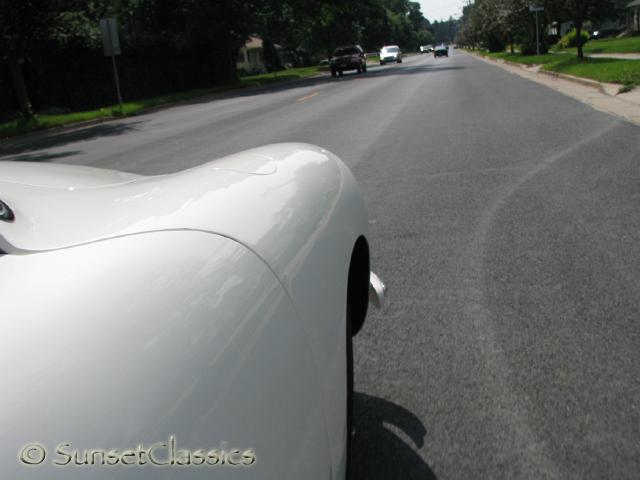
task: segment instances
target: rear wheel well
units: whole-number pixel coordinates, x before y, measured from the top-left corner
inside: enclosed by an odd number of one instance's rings
[[[351,464],[350,460],[352,440],[353,410],[353,346],[352,337],[361,329],[367,313],[370,269],[369,246],[364,236],[359,236],[353,248],[349,267],[347,295],[346,348],[347,380],[347,412],[346,433],[347,437],[346,444],[347,470],[346,478],[350,478]]]
[[[369,300],[369,287],[370,265],[369,246],[367,241],[364,236],[360,236],[355,243],[353,249],[349,268],[347,296],[347,317],[351,327],[351,332],[353,336],[360,330],[364,323],[367,312]]]

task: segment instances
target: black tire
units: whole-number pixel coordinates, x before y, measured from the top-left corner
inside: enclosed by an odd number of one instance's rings
[[[362,69],[359,65],[356,69],[356,70],[358,74],[362,73]]]
[[[367,71],[367,66],[365,62],[362,67],[363,74],[364,73],[368,72]]]
[[[351,479],[351,464],[353,421],[353,408],[354,386],[353,350],[353,345],[351,323],[349,316],[347,314],[346,331],[346,339],[347,385],[347,414],[346,429],[347,433],[346,446],[346,480]]]
[[[339,70],[339,71],[338,73],[341,78],[343,75],[343,70]]]
[[[402,59],[400,57],[397,61],[397,63],[402,63]]]
[[[351,257],[348,275],[346,313],[346,382],[347,410],[346,427],[347,435],[346,444],[347,472],[346,479],[350,478],[350,463],[353,433],[353,405],[354,401],[353,382],[354,373],[353,362],[353,345],[352,338],[362,327],[366,317],[369,301],[370,261],[368,242],[361,235],[355,243]]]
[[[337,74],[336,70],[332,69],[331,70],[331,75],[332,77],[336,77],[337,75]]]
[[[383,66],[385,63],[382,61],[380,61],[380,65]]]

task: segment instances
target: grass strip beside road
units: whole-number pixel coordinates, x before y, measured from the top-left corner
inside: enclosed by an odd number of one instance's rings
[[[576,58],[572,58],[556,62],[550,63],[542,67],[548,70],[580,77],[589,78],[601,82],[614,83],[626,85],[640,85],[640,60],[631,60],[600,58],[586,58],[580,61]]]
[[[328,65],[319,65],[317,66],[293,68],[271,73],[267,73],[242,77],[240,79],[239,83],[241,87],[252,86],[258,86],[275,82],[305,78],[316,75],[321,72],[330,70]]]
[[[597,40],[589,40],[583,47],[584,54],[605,53],[640,53],[640,36],[634,36],[636,37],[617,38],[613,38]],[[554,49],[557,51],[575,53],[577,48],[573,47],[574,48],[560,49]]]
[[[30,119],[17,118],[0,124],[0,138],[8,137],[33,131],[93,120],[111,118],[134,115],[154,107],[163,106],[213,94],[240,88],[253,87],[276,82],[304,78],[316,75],[322,71],[328,70],[328,66],[315,66],[311,67],[293,68],[278,72],[241,77],[238,83],[180,92],[139,100],[123,103],[123,112],[121,113],[118,105],[113,105],[93,110],[56,114],[37,113]]]
[[[514,53],[502,52],[496,53],[478,52],[485,56],[495,59],[500,59],[516,63],[528,65],[534,65],[545,64],[561,60],[558,55],[554,54],[532,55],[522,55],[518,53]]]
[[[230,86],[222,86],[206,89],[198,89],[123,103],[122,114],[118,105],[114,105],[93,110],[55,114],[36,114],[31,118],[27,119],[19,118],[0,124],[0,138],[33,131],[104,118],[112,118],[133,115],[150,108],[170,104],[227,90]]]
[[[607,58],[585,58],[581,60],[572,55],[545,54],[541,56],[513,54],[505,52],[497,53],[488,53],[484,52],[483,55],[492,58],[528,65],[542,65],[543,69],[555,72],[596,80],[596,81],[626,85],[640,85],[640,60],[611,59]]]

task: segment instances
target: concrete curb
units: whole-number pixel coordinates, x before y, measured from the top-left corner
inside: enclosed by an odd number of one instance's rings
[[[597,88],[602,94],[610,95],[602,83],[594,80],[546,70],[540,64],[534,65],[528,65],[501,59],[494,59],[490,57],[486,57],[473,53],[476,56],[486,60],[493,61],[497,63],[504,63],[521,68],[530,72],[547,75],[555,78],[559,78],[590,87]],[[539,69],[534,70],[535,66]]]
[[[583,85],[595,88],[599,90],[603,94],[609,95],[606,89],[602,83],[592,79],[584,78],[547,70],[540,68],[536,73],[547,75],[555,78],[559,78]]]

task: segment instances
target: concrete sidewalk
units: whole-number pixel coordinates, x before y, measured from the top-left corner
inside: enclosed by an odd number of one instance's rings
[[[640,53],[592,53],[592,54],[585,55],[591,58],[610,58],[617,59],[636,60],[640,60]]]
[[[609,58],[613,59],[636,60],[640,60],[640,53],[593,53],[587,54],[586,52],[583,56],[591,58]],[[561,52],[548,52],[558,55],[575,55],[575,52],[568,52],[565,51]]]
[[[624,93],[617,93],[622,85],[616,84],[604,83],[593,80],[543,70],[539,66],[528,66],[501,60],[495,60],[471,53],[477,58],[493,65],[498,66],[514,74],[546,86],[589,105],[598,110],[623,118],[636,124],[640,125],[640,88],[636,88],[630,92]]]

